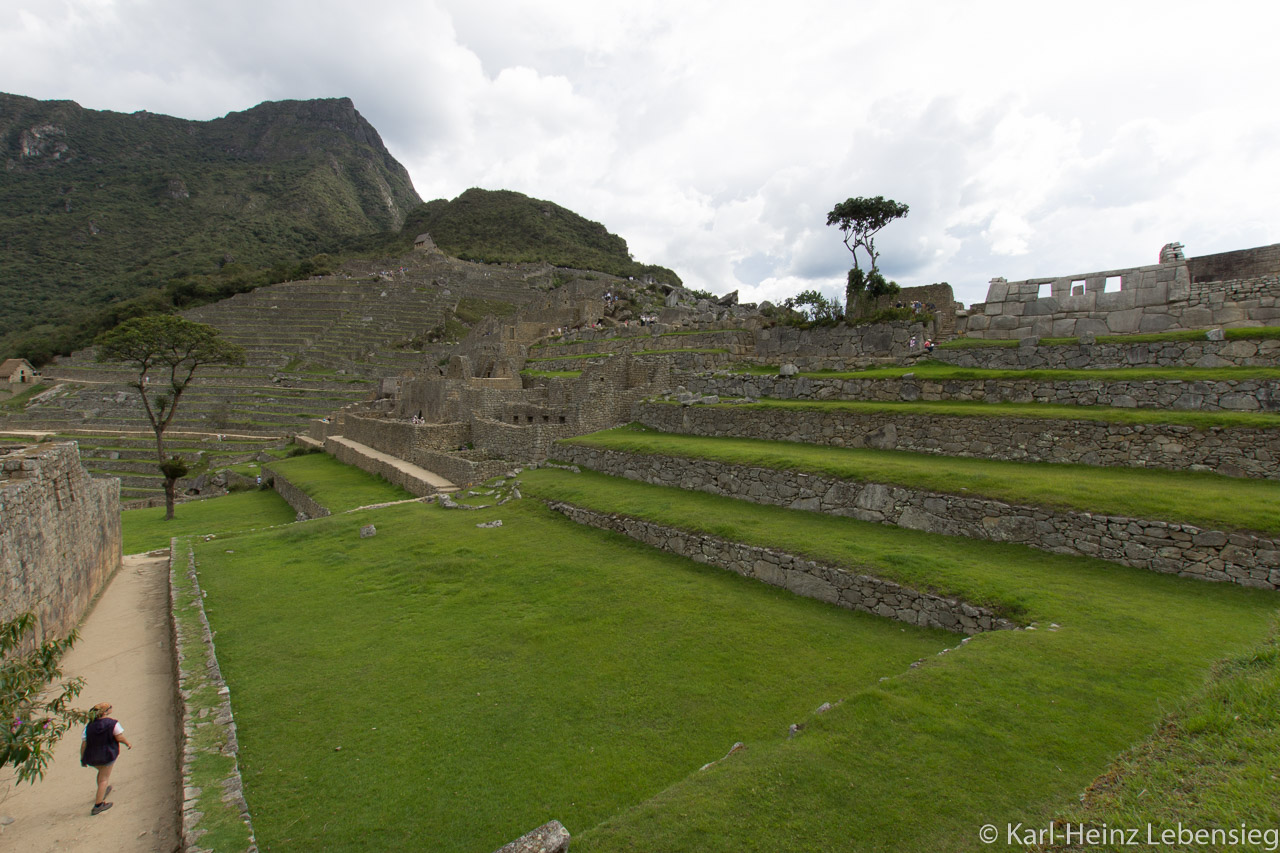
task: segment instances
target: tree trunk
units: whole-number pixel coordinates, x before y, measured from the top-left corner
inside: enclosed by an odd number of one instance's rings
[[[172,478],[166,477],[164,486],[166,506],[166,510],[165,521],[174,519],[176,480]]]

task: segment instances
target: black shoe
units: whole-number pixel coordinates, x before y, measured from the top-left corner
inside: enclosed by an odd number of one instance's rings
[[[91,815],[96,815],[109,809],[114,805],[110,802],[102,802],[94,805],[91,811]]]

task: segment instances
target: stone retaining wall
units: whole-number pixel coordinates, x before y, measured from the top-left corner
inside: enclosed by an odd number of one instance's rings
[[[178,746],[182,784],[182,850],[186,853],[201,853],[207,849],[199,841],[207,831],[201,824],[208,815],[200,809],[219,808],[244,826],[240,845],[219,849],[257,851],[253,830],[238,763],[238,739],[230,702],[230,691],[221,674],[196,572],[194,550],[177,548],[178,539],[170,542],[169,582],[171,603],[170,627],[181,713],[181,734]],[[205,768],[204,773],[215,772],[218,764],[225,765],[226,772],[219,781],[218,790],[207,795],[198,785],[197,764]],[[201,730],[211,728],[212,736]]]
[[[822,327],[810,329],[782,326],[758,330],[756,336],[755,361],[767,364],[792,363],[802,370],[842,369],[879,361],[890,361],[922,351],[924,340],[935,332],[919,323],[896,322],[868,325]],[[910,346],[912,337],[917,342],[914,351]]]
[[[291,483],[284,474],[274,468],[267,466],[273,489],[299,514],[309,519],[330,516],[330,511],[310,497],[300,488]]]
[[[965,348],[937,348],[931,358],[956,366],[992,369],[1100,369],[1150,366],[1167,367],[1280,366],[1280,340],[1204,341],[1171,341],[1131,344],[1101,342],[1089,345],[989,346]]]
[[[417,497],[427,496],[438,492],[433,485],[396,466],[370,456],[340,441],[333,440],[340,437],[329,436],[325,442],[325,452],[342,462],[359,468],[367,472],[380,476],[392,484],[398,485]]]
[[[805,559],[789,553],[730,541],[712,536],[694,533],[630,517],[606,514],[562,502],[549,502],[549,507],[578,523],[622,534],[655,548],[785,588],[798,595],[920,626],[940,628],[972,635],[983,631],[1016,628],[1015,624],[985,609],[952,599],[920,592],[880,578],[856,573],[848,569]]]
[[[557,446],[557,457],[587,468],[630,479],[791,508],[821,512],[945,535],[1021,544],[1057,553],[1094,557],[1159,572],[1270,589],[1280,588],[1280,541],[1245,533],[1206,530],[1187,524],[1007,504],[991,499],[958,496],[878,483],[863,483],[782,470],[746,467],[702,459],[635,454],[564,444]]]
[[[106,583],[122,563],[122,542],[118,478],[92,479],[79,460],[78,447],[73,441],[30,445],[13,445],[0,449],[0,621],[13,619],[27,610],[36,613],[37,629],[29,639],[30,648],[52,638],[61,639],[74,629]]]
[[[1219,428],[1200,430],[1187,426],[1160,424],[1131,424],[1047,418],[942,416],[888,411],[871,412],[759,409],[730,404],[681,406],[669,403],[651,402],[637,405],[634,416],[642,423],[665,432],[710,436],[741,437],[846,447],[863,447],[993,459],[1131,467],[1156,467],[1174,470],[1207,470],[1229,476],[1280,479],[1280,429]]]
[[[916,401],[955,400],[995,402],[1031,402],[1083,406],[1110,406],[1215,411],[1280,411],[1280,380],[1151,380],[1139,381],[1092,379],[1064,380],[1003,379],[973,380],[930,380],[908,375],[898,378],[863,378],[699,375],[684,378],[686,388],[709,396],[820,400]]]

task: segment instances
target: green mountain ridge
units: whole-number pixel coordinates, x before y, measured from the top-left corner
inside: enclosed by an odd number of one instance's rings
[[[227,264],[263,267],[316,254],[340,238],[400,228],[408,212],[421,202],[404,167],[390,155],[376,131],[346,98],[266,103],[210,121],[193,121],[145,112],[126,114],[85,109],[70,101],[43,101],[0,93],[0,251],[0,337],[48,323],[67,323],[106,304],[134,297],[183,275],[215,273]]]

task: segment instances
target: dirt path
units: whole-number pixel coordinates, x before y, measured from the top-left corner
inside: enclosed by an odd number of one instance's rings
[[[0,783],[0,818],[11,817],[14,822],[0,827],[0,852],[49,853],[56,851],[93,851],[97,853],[169,853],[178,847],[179,780],[176,754],[177,728],[169,630],[168,557],[125,556],[124,563],[81,626],[81,638],[64,659],[64,674],[85,676],[86,686],[77,703],[78,708],[109,700],[135,749],[123,750],[111,776],[113,809],[96,816],[90,816],[96,782],[94,770],[79,767],[80,728],[73,729],[56,747],[53,761],[41,782],[13,787],[7,774]]]

